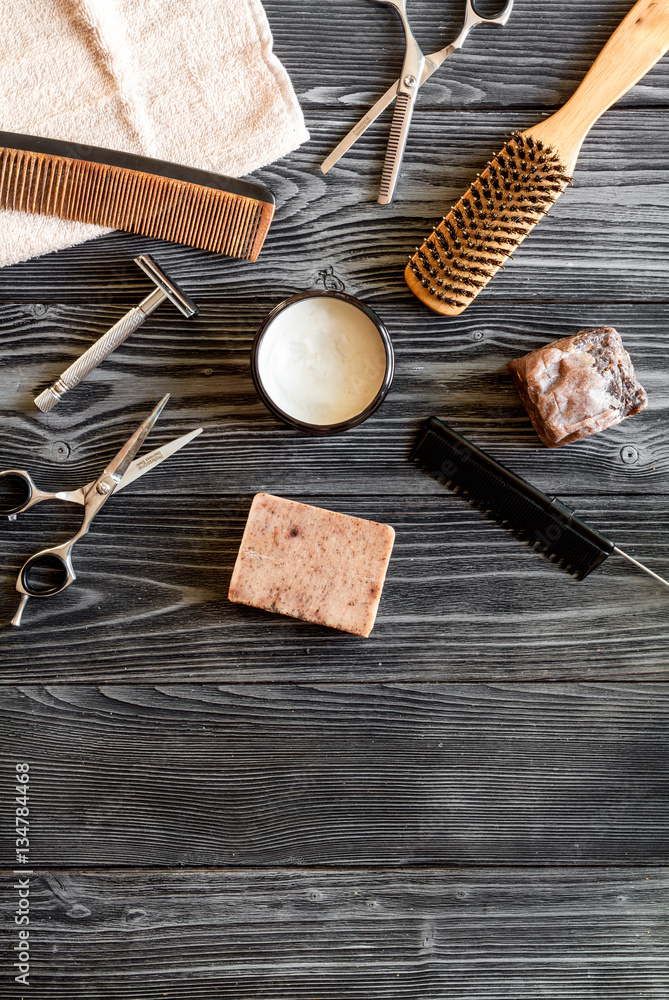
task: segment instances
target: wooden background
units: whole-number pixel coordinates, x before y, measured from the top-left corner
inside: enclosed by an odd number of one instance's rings
[[[435,412],[545,491],[557,494],[623,548],[666,576],[669,572],[669,238],[669,62],[667,58],[593,128],[579,161],[575,183],[499,277],[461,318],[446,321],[425,310],[403,285],[404,261],[511,130],[537,122],[567,99],[630,4],[629,0],[518,0],[507,29],[479,29],[421,92],[396,200],[389,208],[375,203],[389,122],[385,115],[326,178],[317,170],[322,158],[400,71],[403,34],[393,10],[361,0],[264,0],[278,51],[296,86],[313,140],[258,174],[277,195],[278,215],[256,266],[121,233],[0,272],[0,468],[26,467],[43,488],[70,489],[90,480],[165,391],[173,395],[152,437],[154,445],[202,425],[198,440],[105,506],[74,555],[78,582],[55,600],[28,602],[23,628],[0,631],[1,862],[4,866],[2,996],[45,998],[443,998],[447,1000],[623,999],[669,997],[667,918],[669,599],[663,588],[614,557],[583,584],[565,576],[406,461],[419,421]],[[375,630],[367,641],[227,603],[227,587],[251,498],[259,489],[394,524],[397,540]],[[343,288],[373,304],[393,334],[398,371],[388,400],[370,421],[340,437],[311,440],[276,423],[255,396],[247,362],[254,331],[271,307],[290,293],[323,286]],[[587,441],[553,452],[539,444],[508,376],[507,361],[560,336],[600,323],[618,327],[651,400],[645,413]],[[166,306],[48,416],[34,409],[32,397],[149,289],[131,258],[148,250],[201,306],[191,323]],[[25,759],[31,766],[31,992],[12,983],[14,764]],[[8,622],[16,607],[15,576],[27,555],[72,533],[79,516],[53,503],[1,527],[0,616]],[[463,3],[409,0],[411,21],[426,52],[445,44],[458,31]]]

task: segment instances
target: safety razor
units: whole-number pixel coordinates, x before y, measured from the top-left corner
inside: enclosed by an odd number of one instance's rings
[[[102,336],[48,388],[38,395],[34,401],[37,407],[44,412],[50,411],[68,391],[77,385],[135,331],[143,324],[146,320],[164,301],[168,300],[181,311],[186,318],[192,318],[197,314],[198,308],[158,266],[148,253],[135,258],[135,262],[151,279],[157,287],[137,306],[133,308]]]

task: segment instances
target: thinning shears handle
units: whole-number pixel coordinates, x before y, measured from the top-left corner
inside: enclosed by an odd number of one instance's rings
[[[507,0],[499,14],[491,16],[481,15],[475,5],[474,0],[467,0],[465,21],[461,31],[453,42],[439,50],[425,56],[418,87],[423,85],[451,54],[462,47],[472,28],[480,24],[502,26],[506,25],[512,13],[514,0]],[[397,80],[353,127],[321,164],[321,173],[326,174],[391,103],[396,99],[401,80]]]
[[[466,7],[466,17],[465,26],[469,25],[470,28],[477,24],[495,24],[503,26],[507,23],[512,11],[514,0],[505,0],[504,5],[497,15],[488,15],[480,13],[477,7],[478,0],[467,0]]]
[[[471,30],[478,25],[499,26],[505,26],[510,18],[515,0],[505,0],[505,4],[499,13],[495,15],[486,15],[479,12],[476,5],[476,0],[466,0],[465,21],[459,34],[453,42],[440,50],[426,56],[425,68],[422,76],[421,85],[437,70],[448,57],[463,46]]]

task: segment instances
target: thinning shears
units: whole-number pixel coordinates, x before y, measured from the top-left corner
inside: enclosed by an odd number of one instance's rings
[[[351,130],[321,165],[321,171],[325,174],[395,99],[396,103],[384,164],[378,200],[379,204],[388,204],[392,200],[403,157],[418,90],[453,52],[462,47],[470,31],[479,24],[504,26],[512,13],[514,0],[506,0],[503,10],[495,16],[484,16],[477,11],[476,0],[466,0],[466,14],[462,30],[453,42],[440,50],[425,56],[411,30],[406,11],[406,0],[376,0],[392,5],[401,17],[406,37],[406,51],[401,76]]]
[[[80,489],[66,492],[50,493],[39,490],[25,470],[7,470],[0,473],[5,485],[20,489],[23,495],[20,502],[0,504],[0,514],[11,520],[38,503],[47,500],[56,499],[83,506],[84,514],[81,526],[74,536],[62,544],[42,550],[28,559],[19,571],[15,588],[21,595],[20,605],[10,624],[19,626],[24,609],[29,597],[49,597],[59,593],[71,584],[76,578],[72,564],[71,551],[75,543],[87,533],[93,518],[108,499],[182,448],[201,432],[201,427],[137,459],[136,455],[169,398],[168,393],[142,423],[96,479]]]

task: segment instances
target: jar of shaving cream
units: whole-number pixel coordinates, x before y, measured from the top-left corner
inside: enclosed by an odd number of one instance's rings
[[[279,304],[268,316],[256,334],[251,355],[252,376],[259,396],[271,412],[290,426],[313,434],[330,434],[344,431],[361,423],[378,408],[390,388],[394,371],[394,352],[388,331],[375,312],[358,299],[341,292],[313,291],[295,296]]]

